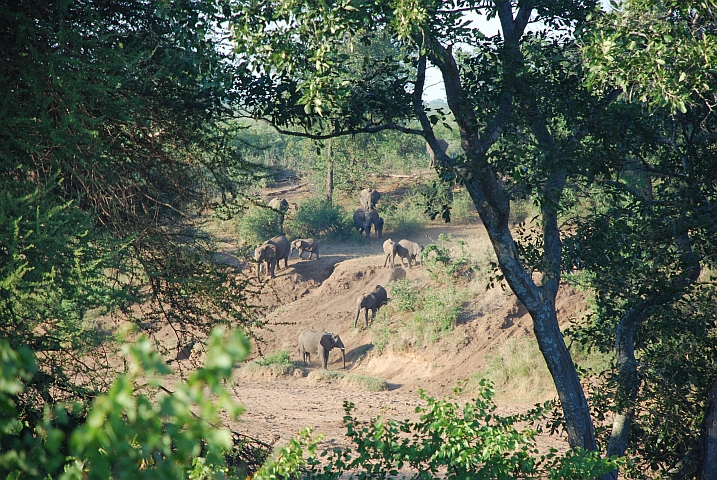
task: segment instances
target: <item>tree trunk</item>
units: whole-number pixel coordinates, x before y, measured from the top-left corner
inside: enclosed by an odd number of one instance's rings
[[[608,445],[607,454],[613,456],[623,456],[626,450],[629,438],[629,432],[634,414],[637,395],[641,382],[638,373],[634,349],[634,333],[637,326],[645,320],[649,314],[646,305],[642,304],[623,315],[616,329],[615,348],[618,373],[618,385],[616,395],[617,412],[613,420],[612,430]],[[616,470],[610,473],[610,478],[617,479],[618,471]]]
[[[593,451],[597,449],[588,405],[576,369],[559,328],[555,306],[555,300],[560,279],[561,246],[556,211],[558,205],[554,200],[561,197],[565,181],[565,173],[557,170],[545,187],[546,205],[543,214],[543,228],[545,248],[543,261],[544,273],[541,286],[536,285],[520,258],[508,225],[510,207],[508,195],[487,160],[486,154],[508,125],[512,117],[514,100],[511,88],[518,88],[518,70],[523,60],[518,44],[533,10],[529,5],[522,6],[513,18],[511,2],[496,2],[505,40],[503,55],[510,59],[504,72],[504,88],[496,114],[487,127],[481,128],[461,85],[460,73],[451,49],[436,43],[432,43],[429,58],[442,72],[449,107],[454,115],[460,131],[461,143],[468,164],[465,169],[455,167],[453,160],[440,150],[427,116],[422,112],[418,96],[422,90],[425,59],[419,59],[417,83],[414,105],[423,129],[427,133],[426,138],[442,167],[454,170],[464,183],[475,205],[496,253],[500,267],[511,289],[527,308],[532,318],[538,344],[553,378],[565,417],[569,443],[573,447],[580,447]]]
[[[333,142],[333,138],[328,138],[327,155],[327,167],[326,190],[326,197],[329,205],[332,205],[333,191],[334,186],[333,175],[333,150],[332,146]]]
[[[698,454],[698,473],[697,478],[700,480],[717,480],[717,380],[715,380],[707,401],[704,420],[701,429]]]

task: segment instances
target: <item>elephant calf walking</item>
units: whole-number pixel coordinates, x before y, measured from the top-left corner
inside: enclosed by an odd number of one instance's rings
[[[408,266],[410,267],[414,264],[418,264],[424,247],[415,242],[410,241],[405,239],[401,239],[396,246],[396,250],[397,254],[401,259],[401,265],[403,266],[403,261],[405,258],[408,262]]]
[[[307,366],[310,364],[310,356],[312,352],[317,352],[323,368],[328,369],[328,364],[329,354],[332,349],[337,348],[342,349],[343,367],[345,370],[345,347],[338,335],[328,332],[320,332],[310,329],[306,329],[300,335],[298,341],[298,348],[300,356]]]
[[[310,260],[315,253],[317,259],[319,259],[319,241],[312,238],[308,239],[296,239],[291,243],[291,247],[292,255],[294,250],[298,250],[298,256],[301,260],[304,252],[309,252],[308,260]]]
[[[354,328],[357,326],[358,319],[362,310],[365,309],[365,326],[368,327],[368,311],[372,310],[372,319],[374,318],[378,309],[388,301],[387,292],[384,287],[380,285],[376,285],[375,289],[370,293],[359,296],[357,300],[357,311]]]
[[[385,254],[385,259],[383,267],[386,268],[390,260],[390,267],[393,268],[395,267],[395,257],[397,252],[396,249],[396,243],[389,238],[385,241],[383,245],[383,249]]]

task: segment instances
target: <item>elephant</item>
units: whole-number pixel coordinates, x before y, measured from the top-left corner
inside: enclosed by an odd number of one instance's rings
[[[435,153],[431,147],[427,142],[426,144],[426,150],[429,155],[430,159],[429,168],[435,168]],[[439,138],[437,141],[443,153],[445,153],[448,147],[447,141]]]
[[[288,201],[284,198],[277,198],[279,197],[271,199],[268,203],[269,207],[279,211],[282,215],[289,209],[289,205]]]
[[[377,190],[371,189],[363,189],[360,193],[360,200],[361,208],[368,210],[376,210],[376,204],[379,200],[381,196]]]
[[[400,267],[396,267],[389,272],[386,278],[386,283],[388,284],[394,281],[401,280],[406,278],[406,271],[402,268]]]
[[[408,260],[408,266],[411,267],[412,263],[418,264],[418,258],[420,257],[424,247],[415,242],[410,241],[405,239],[401,239],[396,246],[397,255],[401,258],[401,264],[403,267],[403,260],[406,259]]]
[[[279,227],[283,232],[284,226],[284,221],[285,215],[289,208],[289,202],[284,198],[277,198],[279,197],[271,199],[268,203],[268,207],[269,207],[277,212],[279,216],[278,218],[279,222]]]
[[[319,259],[319,244],[318,240],[311,239],[296,239],[291,242],[291,252],[297,250],[299,259],[301,259],[304,252],[309,252],[309,256],[308,259],[311,259],[314,254],[316,254],[316,258]]]
[[[260,246],[255,249],[254,257],[257,262],[257,278],[260,280],[261,262],[266,261],[270,274],[270,278],[275,278],[275,268],[279,266],[280,259],[284,259],[285,264],[284,268],[288,268],[288,260],[291,250],[290,241],[283,235],[278,235],[266,241]]]
[[[282,258],[286,264],[284,268],[288,268],[288,260],[291,252],[291,248],[289,240],[283,235],[278,235],[269,240],[263,243],[269,243],[276,246],[276,257],[277,267],[279,267],[279,263]]]
[[[380,218],[376,210],[367,210],[360,208],[354,212],[354,224],[356,228],[370,238],[371,227],[374,226],[376,230],[378,238],[382,238],[382,233],[384,222],[382,218]]]
[[[343,367],[345,370],[345,347],[338,335],[328,332],[320,332],[310,329],[306,329],[300,335],[298,341],[298,348],[300,356],[307,366],[310,364],[310,356],[313,351],[317,353],[324,369],[328,369],[328,363],[330,351],[335,348],[341,349],[343,360]]]
[[[387,292],[384,287],[380,285],[376,285],[375,289],[370,293],[361,295],[357,299],[357,312],[354,325],[354,328],[356,328],[359,316],[362,310],[365,309],[365,326],[368,327],[368,311],[372,310],[372,320],[375,316],[377,311],[380,307],[388,302]]]
[[[269,243],[265,243],[255,249],[254,254],[254,258],[257,263],[257,280],[260,280],[262,262],[266,262],[268,271],[270,278],[276,278],[274,273],[277,262],[277,250],[276,245]]]
[[[383,249],[385,254],[385,259],[383,267],[386,268],[390,259],[390,268],[394,268],[395,266],[394,260],[396,255],[396,244],[390,238],[385,241],[383,245]]]

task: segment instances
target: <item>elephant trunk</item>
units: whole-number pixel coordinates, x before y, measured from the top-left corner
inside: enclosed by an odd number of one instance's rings
[[[341,348],[343,362],[343,366],[344,370],[346,368],[345,357],[345,348]]]

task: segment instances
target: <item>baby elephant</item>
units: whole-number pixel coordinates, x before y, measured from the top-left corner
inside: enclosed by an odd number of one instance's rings
[[[394,268],[395,264],[396,248],[396,243],[389,238],[385,241],[383,245],[383,249],[385,254],[385,259],[383,267],[386,268],[390,259],[390,267]]]
[[[308,239],[298,239],[294,240],[291,244],[291,248],[292,256],[294,250],[298,250],[298,256],[301,260],[304,252],[309,252],[309,256],[308,259],[310,260],[315,253],[318,260],[319,258],[319,241],[312,238]]]
[[[412,264],[418,264],[418,258],[420,258],[424,247],[415,242],[403,239],[404,240],[400,240],[396,246],[397,255],[401,258],[401,265],[403,265],[403,260],[406,259],[408,260],[408,265],[410,268]]]
[[[368,311],[372,310],[372,319],[374,318],[377,310],[388,301],[387,292],[384,287],[380,285],[376,285],[375,289],[370,293],[359,296],[357,300],[357,311],[354,328],[356,328],[359,316],[362,310],[365,309],[365,326],[368,327]]]
[[[386,278],[386,283],[388,284],[394,281],[401,280],[406,278],[406,271],[402,268],[400,267],[396,267],[389,272]]]
[[[330,351],[335,348],[341,349],[343,360],[343,367],[345,370],[345,347],[338,335],[328,332],[320,332],[310,329],[306,329],[300,335],[298,341],[298,349],[301,357],[308,367],[310,360],[311,352],[316,352],[320,358],[323,368],[327,370]]]

